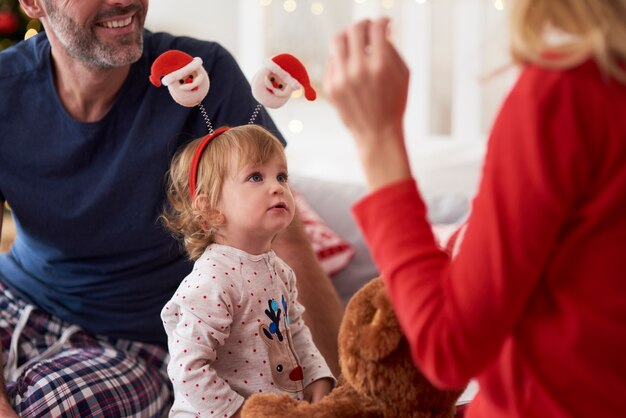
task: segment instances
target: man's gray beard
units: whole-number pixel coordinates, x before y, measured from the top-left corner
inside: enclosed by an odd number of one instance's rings
[[[68,52],[70,56],[82,62],[89,67],[99,70],[105,70],[131,64],[135,62],[141,57],[143,49],[143,31],[126,35],[115,45],[106,45],[99,40],[91,27],[82,27],[70,18],[64,15],[49,1],[45,1],[48,11],[48,22],[51,29]]]
[[[57,35],[66,48],[70,55],[86,64],[86,65],[95,69],[104,70],[123,66],[134,63],[141,57],[143,48],[143,33],[135,34],[129,34],[128,38],[124,38],[123,47],[121,49],[119,44],[115,46],[110,46],[103,44],[97,40],[83,38],[76,43],[72,44],[61,38],[60,34],[57,31]]]

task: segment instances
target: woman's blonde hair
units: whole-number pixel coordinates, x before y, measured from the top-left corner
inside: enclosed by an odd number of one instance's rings
[[[626,0],[513,0],[511,16],[511,51],[514,61],[521,64],[534,63],[547,67],[564,68],[574,66],[589,58],[593,58],[604,72],[625,84],[626,74],[623,64],[626,59]],[[555,44],[548,34],[556,34],[561,42]]]
[[[227,130],[209,142],[203,152],[198,165],[196,198],[191,199],[189,181],[191,163],[195,152],[202,138],[198,138],[185,146],[175,154],[167,175],[167,198],[168,204],[161,215],[161,219],[165,226],[182,244],[190,259],[195,260],[203,253],[206,247],[215,241],[215,235],[220,225],[221,216],[209,216],[220,213],[217,208],[221,197],[222,187],[231,168],[237,169],[246,164],[262,164],[276,156],[286,160],[282,143],[273,135],[265,129],[256,125],[244,125]],[[238,167],[232,167],[233,162],[237,162]],[[202,199],[202,204],[198,204],[198,199]]]

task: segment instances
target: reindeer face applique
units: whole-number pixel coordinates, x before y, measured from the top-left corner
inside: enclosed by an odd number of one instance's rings
[[[266,315],[271,321],[269,327],[265,324],[261,324],[259,328],[259,335],[268,347],[269,361],[272,372],[272,376],[275,384],[282,389],[288,392],[298,392],[303,390],[303,370],[294,349],[291,335],[289,329],[289,320],[285,298],[281,297],[282,310],[279,306],[278,302],[273,299],[268,300],[268,309],[265,310]],[[283,319],[280,318],[284,311]]]

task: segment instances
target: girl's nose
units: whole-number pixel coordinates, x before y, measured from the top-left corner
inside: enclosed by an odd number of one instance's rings
[[[271,190],[272,194],[283,194],[284,192],[284,188],[282,184],[276,181],[276,182],[273,183],[272,186]]]

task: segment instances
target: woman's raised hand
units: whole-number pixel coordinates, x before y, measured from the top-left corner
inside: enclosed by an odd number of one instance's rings
[[[410,176],[403,135],[403,119],[407,101],[409,77],[409,71],[405,63],[389,39],[389,18],[382,18],[375,20],[362,20],[336,35],[331,44],[324,85],[326,95],[337,110],[342,120],[354,137],[371,189]]]

